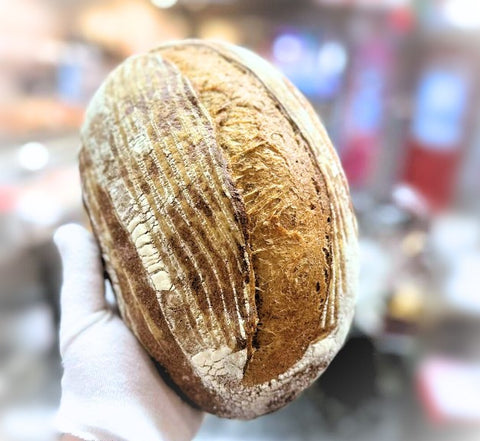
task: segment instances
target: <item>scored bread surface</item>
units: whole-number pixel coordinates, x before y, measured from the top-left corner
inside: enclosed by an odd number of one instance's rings
[[[267,63],[250,52],[227,44],[188,40],[159,47],[149,53],[132,57],[117,68],[108,78],[92,100],[82,132],[80,163],[84,198],[124,320],[154,358],[160,362],[183,392],[203,409],[225,417],[251,418],[274,410],[294,398],[324,370],[343,342],[351,321],[356,278],[356,226],[345,179],[335,153],[320,122],[305,99]]]

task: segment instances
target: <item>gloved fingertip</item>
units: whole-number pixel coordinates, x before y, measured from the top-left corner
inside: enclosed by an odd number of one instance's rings
[[[75,247],[79,241],[84,243],[86,242],[93,241],[93,237],[91,233],[86,230],[85,228],[78,224],[73,223],[69,223],[59,227],[55,232],[53,236],[53,240],[59,251],[62,254],[71,247]]]
[[[106,304],[104,297],[104,284],[103,269],[100,257],[100,251],[93,234],[78,224],[68,224],[59,228],[55,233],[53,239],[60,253],[63,271],[63,282],[61,295],[62,327],[66,327],[65,323],[74,322],[79,319],[104,308]]]
[[[53,238],[56,244],[60,244],[67,240],[69,237],[76,236],[80,234],[89,234],[87,230],[79,224],[73,223],[69,223],[59,227],[55,232]]]

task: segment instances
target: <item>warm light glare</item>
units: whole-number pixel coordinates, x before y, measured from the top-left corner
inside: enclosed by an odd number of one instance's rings
[[[210,19],[201,24],[199,28],[199,34],[200,38],[207,39],[213,39],[220,40],[235,44],[240,44],[241,36],[237,27],[227,20],[221,19]]]
[[[43,144],[36,142],[30,142],[21,146],[18,152],[18,160],[20,165],[25,169],[32,171],[36,171],[41,169],[47,165],[49,158],[49,153],[47,148]]]
[[[141,2],[134,0],[124,0],[120,1],[112,0],[108,2],[94,2],[82,12],[79,21],[81,33],[88,41],[100,46],[108,48],[114,53],[123,56],[147,51],[157,44],[164,41],[185,38],[187,34],[187,23],[181,16],[173,16],[166,11],[156,10],[152,3]]]
[[[444,7],[445,18],[453,25],[463,28],[480,28],[480,12],[478,0],[446,0]]]

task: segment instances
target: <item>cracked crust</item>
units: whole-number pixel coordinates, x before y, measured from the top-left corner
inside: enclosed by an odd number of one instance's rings
[[[124,319],[152,356],[162,364],[182,391],[203,409],[225,417],[251,418],[277,409],[295,397],[324,370],[344,342],[352,317],[357,268],[356,249],[356,225],[343,172],[325,131],[306,100],[266,62],[248,51],[224,44],[190,40],[164,45],[149,53],[129,59],[111,74],[90,104],[83,130],[80,162],[85,201]]]

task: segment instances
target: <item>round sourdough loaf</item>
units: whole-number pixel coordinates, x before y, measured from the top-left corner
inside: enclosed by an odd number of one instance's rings
[[[129,58],[110,74],[90,103],[81,135],[80,166],[84,199],[117,298],[122,317],[152,357],[162,365],[184,394],[202,409],[224,417],[248,419],[270,412],[289,402],[322,373],[344,342],[353,314],[357,267],[356,224],[343,171],[323,126],[304,97],[268,63],[247,50],[222,43],[187,40],[161,46],[148,53]]]

